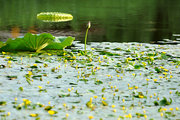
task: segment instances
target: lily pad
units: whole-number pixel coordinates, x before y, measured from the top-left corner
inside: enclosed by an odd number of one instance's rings
[[[34,51],[39,52],[41,50],[63,50],[66,46],[70,46],[75,39],[74,37],[66,37],[56,38],[51,35],[52,34],[47,33],[43,33],[39,35],[34,35],[30,33],[26,33],[24,37],[22,38],[17,38],[13,40],[14,39],[9,38],[6,42],[4,46],[0,46],[0,51],[6,51],[10,52],[19,51]]]

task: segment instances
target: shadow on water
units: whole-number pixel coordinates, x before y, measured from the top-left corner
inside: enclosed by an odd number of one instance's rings
[[[89,33],[88,41],[99,42],[137,42],[158,43],[158,41],[165,39],[172,39],[173,34],[180,34],[180,15],[178,11],[180,11],[180,0],[175,0],[171,1],[157,0],[143,1],[145,0],[129,1],[119,0],[107,1],[101,0],[97,1],[93,0],[89,1],[77,0],[71,0],[71,2],[67,2],[67,0],[60,0],[62,1],[54,0],[34,0],[28,1],[20,0],[14,1],[8,0],[0,1],[1,6],[0,11],[0,40],[3,41],[7,40],[7,38],[16,36],[19,29],[20,35],[29,31],[35,33],[49,32],[56,36],[63,35],[71,35],[76,37],[76,40],[83,41],[86,28],[86,24],[90,21],[92,22],[92,26]],[[69,22],[49,23],[45,23],[41,21],[36,19],[36,15],[41,12],[63,12],[72,14],[74,17],[73,21]],[[11,34],[14,28],[20,28],[15,30],[16,33]]]

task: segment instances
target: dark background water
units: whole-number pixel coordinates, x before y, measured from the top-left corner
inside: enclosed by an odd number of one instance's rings
[[[36,33],[46,32],[50,32],[54,35],[71,35],[76,36],[76,40],[83,41],[86,29],[86,25],[90,20],[92,24],[87,41],[110,42],[156,42],[165,38],[171,39],[173,34],[180,34],[180,0],[0,0],[0,40],[5,41],[9,37],[11,37],[11,32],[15,30],[16,31],[20,30],[20,33],[25,33],[29,31],[32,31]],[[68,22],[52,23],[45,23],[40,20],[37,20],[36,15],[41,12],[63,12],[72,14],[75,18],[73,20]]]

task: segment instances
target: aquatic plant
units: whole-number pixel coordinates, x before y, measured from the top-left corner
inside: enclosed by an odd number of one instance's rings
[[[58,37],[56,38],[51,35],[52,34],[47,33],[43,33],[39,35],[34,34],[34,35],[30,33],[26,33],[24,37],[22,38],[17,38],[13,40],[14,39],[9,38],[4,45],[0,46],[0,51],[11,51],[9,52],[16,51],[33,51],[38,52],[43,49],[44,50],[63,50],[66,46],[70,46],[75,38],[71,37]]]
[[[85,55],[86,53],[86,46],[87,40],[88,30],[89,30],[91,26],[91,22],[89,20],[88,25],[85,36],[85,45],[84,43]]]
[[[0,48],[4,46],[5,45],[1,40],[0,43]]]
[[[38,14],[37,15],[37,19],[43,20],[45,22],[60,22],[69,21],[73,19],[73,16],[70,14],[58,12],[42,12]]]

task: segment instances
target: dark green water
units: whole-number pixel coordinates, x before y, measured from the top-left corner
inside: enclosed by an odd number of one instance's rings
[[[34,0],[0,0],[0,40],[3,41],[7,39],[12,28],[16,27],[20,28],[20,32],[23,33],[27,32],[30,28],[38,32],[49,32],[55,35],[59,35],[63,34],[76,36],[76,40],[83,41],[86,28],[86,24],[90,21],[92,22],[92,26],[89,35],[88,41],[109,42],[135,42],[156,42],[163,39],[171,39],[173,34],[180,34],[180,0],[97,0]],[[41,21],[36,19],[36,15],[41,12],[60,12],[71,13],[74,17],[73,21],[61,23],[44,23]]]

